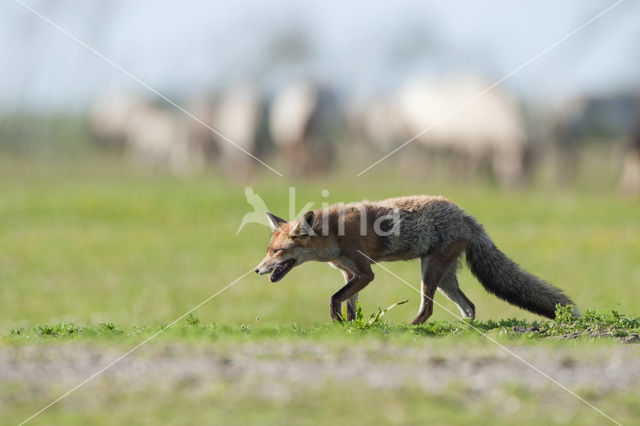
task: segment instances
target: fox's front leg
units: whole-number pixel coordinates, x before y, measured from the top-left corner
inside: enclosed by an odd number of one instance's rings
[[[329,262],[329,265],[339,270],[343,275],[345,284],[347,284],[352,280],[355,275],[347,265],[343,262],[338,261]],[[354,294],[354,295],[347,299],[346,305],[347,313],[347,321],[355,321],[357,313],[357,308],[356,303],[358,299],[358,293]]]
[[[349,321],[354,321],[356,318],[356,312],[357,308],[356,303],[358,299],[358,292],[349,298],[348,298],[346,303],[347,319]],[[345,283],[346,285],[354,276],[354,274],[348,270],[344,269],[340,269],[344,277]]]
[[[373,280],[374,276],[373,272],[371,270],[370,266],[367,266],[366,270],[356,272],[342,288],[331,297],[330,306],[330,312],[332,320],[342,322],[343,320],[340,310],[342,302],[355,296],[357,297],[358,292],[361,290]],[[353,318],[355,320],[355,305],[354,307]],[[348,320],[350,315],[348,309]]]

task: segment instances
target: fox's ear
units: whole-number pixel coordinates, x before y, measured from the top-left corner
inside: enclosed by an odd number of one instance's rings
[[[307,236],[313,234],[313,227],[315,219],[315,215],[313,211],[308,211],[302,218],[293,228],[290,233],[293,236],[300,236],[298,237]]]
[[[269,212],[265,212],[269,220],[270,225],[272,229],[274,231],[282,225],[286,223],[287,222],[283,219],[274,215]]]

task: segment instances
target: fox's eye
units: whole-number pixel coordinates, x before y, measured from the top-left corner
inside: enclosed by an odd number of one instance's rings
[[[274,253],[276,253],[282,250],[281,248],[275,248],[271,251]]]

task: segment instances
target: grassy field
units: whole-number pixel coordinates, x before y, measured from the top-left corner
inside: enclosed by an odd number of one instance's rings
[[[101,163],[65,168],[34,162],[4,159],[0,165],[0,259],[0,329],[6,329],[69,321],[85,324],[112,322],[123,326],[159,324],[176,317],[250,270],[263,258],[270,233],[267,228],[252,223],[235,235],[243,215],[252,209],[244,200],[243,184],[220,180],[215,175],[183,180],[139,175]],[[622,199],[609,191],[559,192],[541,188],[509,194],[484,186],[463,187],[375,176],[300,183],[277,177],[258,178],[252,186],[275,214],[288,215],[288,187],[295,184],[298,210],[305,204],[382,198],[404,194],[425,193],[446,195],[482,222],[498,246],[527,269],[566,290],[582,309],[612,309],[629,313],[640,313],[640,299],[632,296],[640,285],[640,202]],[[278,324],[292,322],[305,326],[328,320],[328,299],[343,283],[338,271],[318,262],[295,269],[279,284],[270,284],[266,278],[251,273],[224,293],[197,311],[202,323],[249,324]],[[409,321],[417,309],[419,294],[379,267],[374,267],[376,279],[361,295],[361,305],[368,311],[407,299],[411,300],[388,315],[392,321]],[[535,318],[488,295],[464,268],[460,275],[460,285],[477,307],[478,319]],[[414,261],[385,264],[395,273],[417,287],[419,283],[419,263]],[[451,319],[451,315],[436,307],[435,319]],[[437,300],[456,312],[455,306],[441,296]],[[329,197],[321,197],[322,189],[329,189]]]
[[[251,210],[244,198],[244,183],[229,181],[212,174],[185,179],[133,172],[110,160],[89,158],[74,162],[53,163],[16,156],[0,158],[0,346],[9,360],[0,372],[10,378],[11,360],[35,360],[55,355],[31,355],[32,348],[94,347],[116,352],[105,363],[152,335],[248,271],[264,256],[270,230],[252,223],[235,235],[243,215]],[[532,357],[539,345],[560,375],[565,357],[582,362],[595,351],[601,366],[609,363],[624,346],[623,356],[637,357],[637,345],[621,344],[621,338],[638,331],[640,272],[640,202],[621,198],[592,175],[574,190],[561,190],[544,183],[520,191],[504,192],[485,184],[465,184],[405,178],[386,168],[358,178],[347,174],[319,181],[299,181],[262,175],[250,183],[275,214],[287,217],[289,186],[296,186],[296,204],[350,201],[420,193],[445,195],[480,220],[500,248],[527,269],[566,290],[582,310],[599,310],[585,323],[566,326],[547,322],[488,295],[465,268],[459,273],[460,286],[477,307],[477,327],[508,347],[524,346]],[[281,399],[234,386],[234,377],[193,393],[186,378],[166,387],[153,381],[124,389],[116,378],[99,380],[38,417],[42,423],[187,423],[211,419],[241,423],[363,423],[514,423],[541,423],[601,424],[607,419],[561,390],[526,386],[516,380],[520,371],[514,367],[513,378],[490,392],[461,380],[433,392],[412,381],[393,387],[363,385],[358,378],[341,381],[341,370],[312,386],[286,385],[289,393]],[[175,346],[226,348],[234,353],[249,345],[317,342],[358,365],[354,347],[425,348],[448,353],[502,351],[437,305],[432,322],[419,329],[405,327],[419,306],[419,294],[380,267],[373,267],[377,279],[361,293],[360,303],[367,319],[371,313],[405,299],[371,329],[345,328],[329,325],[328,298],[343,284],[339,272],[318,262],[295,269],[278,284],[251,273],[195,311],[190,323],[184,319],[149,344],[158,351]],[[1,423],[19,422],[83,379],[81,374],[68,383],[54,375],[45,387],[28,380],[2,380]],[[606,392],[575,381],[575,388],[626,423],[638,418],[638,394],[621,385]],[[416,288],[419,284],[419,265],[417,261],[384,264]],[[455,306],[438,293],[436,300],[457,314]],[[300,359],[290,354],[282,356],[292,362]],[[555,351],[569,351],[559,359]],[[245,362],[232,356],[232,364]],[[95,371],[105,365],[95,361]]]

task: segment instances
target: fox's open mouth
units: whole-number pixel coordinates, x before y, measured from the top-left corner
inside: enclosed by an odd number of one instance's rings
[[[290,259],[278,265],[274,270],[270,276],[269,279],[272,283],[276,282],[283,278],[293,267],[295,263],[295,259]]]

